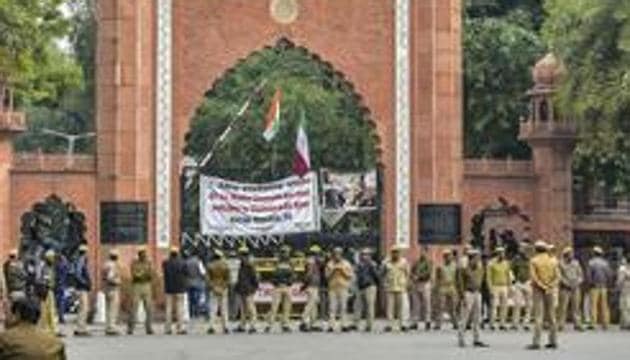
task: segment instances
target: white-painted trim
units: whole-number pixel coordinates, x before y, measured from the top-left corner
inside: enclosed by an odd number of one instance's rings
[[[396,0],[395,20],[396,44],[395,86],[396,100],[395,104],[396,140],[396,245],[407,249],[410,245],[410,187],[410,108],[410,24],[409,20],[410,6],[410,0]]]
[[[156,227],[156,243],[158,248],[168,248],[170,243],[171,223],[171,194],[172,188],[171,184],[172,152],[172,43],[172,0],[157,0],[157,44],[156,109],[156,164],[155,185],[156,197],[154,214]]]

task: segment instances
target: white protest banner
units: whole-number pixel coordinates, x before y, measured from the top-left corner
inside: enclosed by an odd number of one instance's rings
[[[272,302],[273,291],[275,287],[272,283],[268,282],[261,282],[255,294],[254,295],[253,299],[256,304],[271,304]],[[302,283],[293,283],[290,288],[290,298],[292,304],[303,304],[307,302],[307,296],[306,292],[302,290]]]
[[[259,184],[251,184],[231,181],[213,177],[201,176],[200,183],[200,221],[202,235],[226,235],[233,236],[286,234],[318,231],[320,226],[318,193],[316,173],[311,172],[303,177],[294,176],[274,182]]]

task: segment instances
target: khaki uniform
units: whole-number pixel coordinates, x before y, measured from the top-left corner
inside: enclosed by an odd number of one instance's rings
[[[145,312],[145,330],[148,334],[153,333],[152,324],[153,303],[152,290],[153,267],[149,260],[143,260],[135,259],[131,265],[132,287],[132,311],[129,318],[128,332],[132,333],[135,327],[140,306],[141,304]]]
[[[41,308],[41,314],[39,322],[41,328],[55,335],[59,333],[57,310],[54,293],[53,291],[55,282],[53,265],[46,263],[43,267],[41,273],[41,283],[47,287],[47,293],[44,299],[42,299],[40,304]]]
[[[531,320],[532,298],[532,292],[529,269],[529,259],[524,258],[512,260],[512,270],[515,280],[513,288],[514,299],[513,316],[513,328],[517,328],[521,323],[521,318],[523,327],[528,327]]]
[[[411,271],[413,310],[413,318],[415,322],[424,321],[429,326],[431,322],[432,288],[433,265],[429,259],[421,258],[414,265]]]
[[[224,331],[227,330],[229,316],[228,301],[228,291],[230,283],[230,270],[227,262],[225,259],[221,258],[210,263],[207,268],[207,283],[211,293],[211,318],[210,329],[214,329],[214,325],[219,319],[221,327]]]
[[[470,323],[473,333],[473,338],[474,342],[480,342],[480,336],[479,330],[481,323],[481,313],[482,305],[481,288],[484,277],[483,264],[479,263],[475,266],[469,264],[464,268],[460,268],[457,273],[457,289],[461,299],[461,303],[460,320],[458,330],[458,338],[460,346],[464,346],[465,343],[464,336],[467,326]]]
[[[106,333],[111,334],[118,334],[119,332],[117,326],[120,307],[120,286],[122,282],[121,269],[118,261],[108,260],[105,264],[103,270],[103,276],[106,307]]]
[[[583,280],[583,272],[581,266],[578,261],[574,259],[567,261],[561,260],[559,265],[560,275],[559,295],[558,314],[558,326],[561,331],[566,323],[567,313],[570,304],[572,307],[572,318],[575,328],[581,328],[581,313],[580,309],[581,299],[581,287]]]
[[[294,278],[294,271],[289,259],[279,261],[275,269],[273,282],[275,287],[273,291],[271,309],[268,319],[268,329],[270,331],[277,318],[278,311],[282,306],[282,313],[281,324],[283,328],[288,328],[290,321],[290,314],[292,306],[291,293],[291,288]]]
[[[305,272],[305,288],[307,296],[307,301],[302,314],[302,321],[305,326],[309,328],[313,327],[318,320],[318,308],[320,301],[320,297],[319,293],[321,284],[321,271],[319,261],[314,257],[309,257],[307,260]]]
[[[52,335],[31,324],[24,323],[20,323],[0,334],[0,359],[11,360],[66,360],[65,348],[63,343]]]
[[[540,253],[530,260],[530,274],[532,279],[533,297],[533,306],[535,321],[533,340],[533,345],[540,346],[541,337],[543,328],[543,323],[545,319],[549,319],[549,343],[557,345],[557,330],[554,293],[560,278],[557,260],[547,253]]]
[[[442,265],[437,269],[436,278],[436,285],[438,294],[438,298],[436,316],[436,328],[440,328],[442,323],[443,313],[446,309],[449,313],[451,322],[455,329],[457,326],[457,318],[456,309],[458,302],[458,297],[456,287],[456,275],[457,265],[453,260],[451,263]]]
[[[397,322],[400,328],[404,327],[406,322],[404,311],[405,304],[405,299],[408,295],[407,290],[409,282],[410,269],[407,261],[403,258],[399,258],[397,261],[387,260],[384,265],[385,271],[385,288],[387,296],[387,318],[392,328],[393,328]]]
[[[487,282],[491,292],[491,302],[490,327],[493,328],[497,317],[499,318],[499,324],[501,328],[505,328],[507,317],[508,303],[508,298],[511,282],[511,267],[510,262],[504,259],[502,260],[495,258],[488,263],[486,272]]]
[[[337,261],[331,260],[326,264],[325,274],[328,280],[329,300],[329,308],[330,326],[332,329],[336,329],[338,318],[341,324],[341,327],[345,327],[347,323],[347,303],[349,295],[348,291],[353,274],[353,270],[351,264],[347,261],[343,259]]]

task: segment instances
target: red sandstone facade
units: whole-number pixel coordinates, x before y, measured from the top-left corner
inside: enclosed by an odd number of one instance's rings
[[[376,125],[384,174],[384,208],[382,214],[384,247],[391,245],[396,235],[397,167],[396,140],[396,1],[328,0],[299,1],[299,15],[288,24],[270,15],[270,0],[172,0],[172,88],[171,189],[171,243],[177,243],[179,218],[179,169],[185,137],[192,116],[205,93],[219,77],[249,54],[285,37],[329,62],[355,86]],[[1,258],[19,242],[20,216],[34,204],[53,193],[75,204],[86,216],[93,264],[98,264],[104,253],[99,240],[99,203],[106,201],[140,201],[149,203],[149,243],[154,260],[163,254],[156,246],[156,127],[157,45],[156,0],[100,0],[99,14],[97,92],[97,152],[95,156],[77,156],[71,165],[62,155],[12,154],[11,133],[23,129],[23,120],[9,108],[0,114],[0,215]],[[409,230],[410,255],[418,252],[416,205],[426,203],[462,203],[464,235],[466,240],[472,216],[501,197],[517,205],[532,218],[531,227],[532,236],[543,236],[559,243],[570,243],[574,229],[591,226],[587,220],[573,221],[571,209],[570,139],[559,138],[549,124],[556,124],[556,118],[546,120],[544,127],[534,116],[523,126],[522,137],[533,145],[533,161],[462,160],[462,68],[460,0],[411,0],[409,10],[410,157]],[[539,100],[544,98],[554,86],[539,75],[533,97]],[[600,221],[594,228],[611,227],[630,232],[629,222],[606,223]],[[122,246],[124,257],[131,257],[134,247]],[[556,71],[552,64],[542,64],[540,71]]]

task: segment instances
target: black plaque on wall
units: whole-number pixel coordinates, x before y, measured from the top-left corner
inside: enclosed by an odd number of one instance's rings
[[[461,243],[461,204],[422,204],[418,206],[418,220],[419,233],[418,240],[420,244],[427,245],[452,245]]]
[[[147,242],[148,203],[144,202],[101,202],[100,225],[100,235],[101,243],[110,244],[143,244]]]

